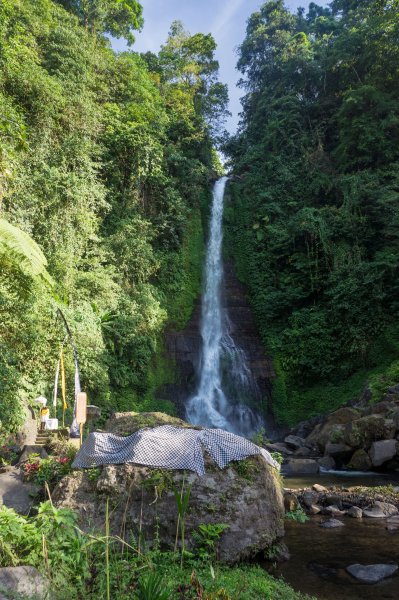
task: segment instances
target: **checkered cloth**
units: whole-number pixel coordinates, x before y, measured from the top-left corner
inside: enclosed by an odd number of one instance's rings
[[[204,455],[204,450],[208,452],[212,458],[220,468],[224,468],[229,462],[241,460],[249,456],[256,455],[262,455],[267,463],[278,469],[278,464],[267,451],[244,438],[220,429],[206,429],[198,430],[165,425],[151,429],[145,428],[140,430],[127,437],[118,436],[114,434],[94,432],[90,434],[83,444],[73,463],[73,468],[90,468],[110,464],[133,463],[153,467],[179,470],[184,469],[194,471],[200,476],[205,474]]]

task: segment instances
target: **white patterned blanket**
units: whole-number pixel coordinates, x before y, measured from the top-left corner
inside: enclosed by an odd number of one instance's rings
[[[265,449],[261,448],[245,438],[225,431],[221,429],[206,429],[198,430],[165,425],[149,429],[141,429],[129,436],[123,437],[110,433],[92,432],[84,442],[73,463],[73,468],[90,468],[103,465],[113,464],[134,463],[146,466],[180,470],[187,469],[195,472],[200,476],[205,474],[204,451],[208,452],[217,465],[223,470],[229,462],[240,460],[252,455],[261,455],[272,466],[279,469],[279,465]]]

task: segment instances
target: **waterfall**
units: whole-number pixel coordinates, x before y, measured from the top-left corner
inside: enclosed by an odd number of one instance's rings
[[[209,237],[207,247],[205,267],[205,280],[202,298],[202,313],[201,326],[202,348],[199,372],[199,382],[197,392],[188,400],[186,408],[187,419],[193,424],[224,429],[239,434],[248,436],[260,429],[263,421],[244,401],[259,399],[259,392],[248,367],[244,351],[236,345],[231,334],[231,325],[227,312],[222,304],[223,260],[222,259],[222,225],[224,192],[228,177],[223,177],[214,184],[213,198]]]

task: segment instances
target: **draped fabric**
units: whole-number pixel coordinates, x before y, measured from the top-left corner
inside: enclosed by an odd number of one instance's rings
[[[207,451],[212,458],[221,469],[225,468],[231,461],[237,461],[253,455],[261,455],[268,464],[278,469],[279,465],[265,449],[261,448],[243,437],[218,429],[206,429],[198,430],[165,425],[151,429],[145,428],[140,430],[127,437],[123,437],[110,433],[103,433],[95,432],[90,434],[83,444],[73,463],[73,468],[90,468],[102,465],[132,463],[153,467],[172,469],[187,469],[195,472],[200,476],[205,474],[204,451]]]

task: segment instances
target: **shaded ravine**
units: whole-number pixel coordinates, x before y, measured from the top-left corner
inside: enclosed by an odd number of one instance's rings
[[[216,182],[214,187],[209,236],[206,255],[204,279],[204,288],[202,296],[201,333],[202,343],[198,373],[198,386],[196,392],[188,399],[186,407],[186,417],[192,424],[213,427],[218,427],[236,433],[249,436],[265,425],[258,412],[250,407],[261,402],[261,393],[249,369],[245,352],[232,338],[232,324],[222,300],[222,289],[224,274],[222,254],[224,192],[228,177],[223,177]]]

